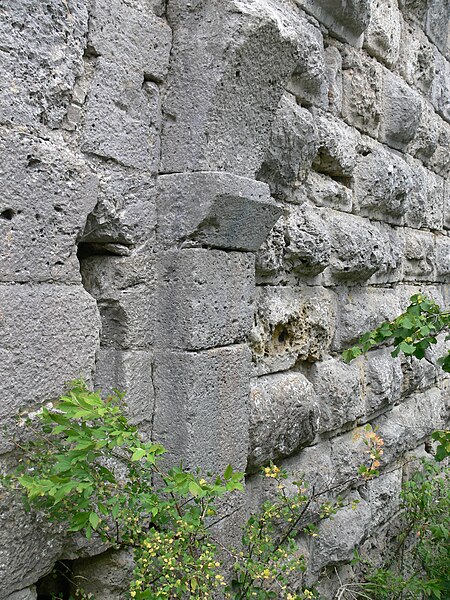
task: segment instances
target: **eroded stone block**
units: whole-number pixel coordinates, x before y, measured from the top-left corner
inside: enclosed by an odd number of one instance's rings
[[[364,415],[365,411],[362,370],[360,363],[346,364],[339,360],[333,358],[319,362],[309,368],[305,372],[314,389],[317,398],[318,410],[318,432],[323,433],[338,429],[344,425],[355,421]]]
[[[159,131],[159,102],[155,100],[154,91],[151,87],[149,95],[143,85],[143,77],[141,72],[132,70],[128,65],[122,66],[102,57],[97,60],[94,78],[86,101],[81,144],[81,149],[108,159],[112,159],[124,165],[145,170],[156,166],[149,164],[152,157],[156,159],[150,145],[156,127]]]
[[[276,374],[258,378],[252,386],[250,393],[250,445],[248,466],[251,470],[268,463],[290,455],[313,440],[317,429],[318,415],[316,398],[311,384],[301,373],[290,373],[286,374]]]
[[[377,137],[382,113],[382,68],[377,62],[350,48],[346,48],[343,52],[343,97],[342,116],[348,124],[373,137]]]
[[[437,235],[435,241],[436,263],[436,274],[439,281],[447,282],[450,275],[450,237],[442,235]]]
[[[450,62],[447,60],[435,49],[435,55],[436,65],[435,74],[431,89],[431,101],[437,112],[444,120],[450,123]]]
[[[253,317],[254,271],[254,255],[249,253],[234,253],[215,250],[191,249],[164,253],[159,259],[157,265],[157,298],[155,310],[157,345],[167,348],[184,348],[189,350],[214,347],[243,341],[251,329]]]
[[[418,281],[433,281],[435,272],[435,240],[434,235],[428,232],[409,229],[405,231],[405,279],[411,282]]]
[[[435,230],[442,230],[443,226],[444,179],[425,169],[417,161],[411,161],[410,164],[413,172],[414,182],[410,204],[404,220],[408,226],[419,228],[425,228]]]
[[[332,278],[338,281],[347,280],[365,280],[370,278],[380,267],[383,261],[386,248],[380,235],[380,231],[372,225],[369,220],[360,217],[343,214],[336,211],[328,210],[325,214],[325,219],[329,229],[331,241],[331,251],[330,266],[327,272]]]
[[[276,287],[269,286],[258,289],[258,294],[255,325],[249,339],[255,363],[260,374],[288,369],[295,364],[297,360],[317,361],[323,358],[329,348],[334,331],[334,325],[336,310],[334,293],[319,287]]]
[[[348,2],[341,0],[296,0],[296,3],[302,7],[309,13],[315,17],[328,28],[339,39],[343,41],[359,47],[362,45],[362,35],[368,25],[370,18],[371,4],[370,0],[352,0]]]
[[[315,170],[329,175],[344,178],[352,175],[356,163],[359,138],[359,134],[341,121],[326,113],[321,114],[315,114],[318,134],[318,143],[317,147],[318,153],[313,163]]]
[[[47,141],[23,132],[4,132],[4,137],[0,141],[0,172],[3,182],[0,208],[0,281],[37,282],[48,281],[80,283],[79,265],[76,255],[76,242],[85,224],[88,213],[94,208],[97,198],[97,181],[86,163],[71,152],[59,136]]]
[[[2,33],[2,59],[0,63],[0,75],[2,82],[2,90],[0,94],[0,122],[15,125],[38,125],[43,122],[53,128],[59,127],[65,115],[75,81],[84,71],[83,54],[85,48],[88,23],[87,3],[81,0],[72,3],[69,10],[68,6],[57,0],[42,1],[38,0],[4,0],[1,7]]]
[[[421,27],[409,21],[404,21],[403,23],[399,49],[400,49],[399,58],[397,65],[397,69],[399,74],[409,85],[413,85],[428,95],[435,75],[436,67],[436,59],[433,46],[424,33]]]
[[[325,56],[328,90],[328,109],[334,114],[339,115],[342,110],[342,97],[343,93],[342,86],[342,56],[337,47],[330,45],[325,49]]]
[[[336,334],[333,341],[332,349],[339,352],[359,339],[364,333],[373,329],[385,320],[391,320],[400,313],[404,305],[400,306],[399,294],[396,290],[388,288],[355,288],[348,290],[344,288],[338,290],[338,304]]]
[[[282,215],[282,210],[270,197],[269,188],[266,184],[227,173],[215,172],[200,172],[159,176],[158,182],[157,208],[158,218],[158,240],[162,247],[170,247],[176,245],[201,245],[219,248],[256,251],[261,245],[277,220]]]
[[[393,148],[400,149],[405,148],[415,135],[420,123],[421,111],[421,101],[419,95],[414,91],[399,77],[386,70],[383,75],[383,94],[382,98],[383,108],[383,113],[379,138],[380,140]]]
[[[402,389],[402,382],[403,376],[399,357],[396,359],[392,358],[390,349],[378,349],[368,353],[365,362],[365,378],[366,384],[365,393],[366,411],[369,414],[382,408],[399,400]]]
[[[86,594],[92,594],[96,600],[109,600],[126,596],[133,576],[134,562],[131,550],[122,550],[118,551],[110,550],[99,555],[85,559],[77,560],[74,564],[74,569],[72,573],[72,578],[74,582],[83,581],[82,585],[83,589]]]
[[[91,51],[119,65],[126,66],[141,72],[146,78],[161,81],[167,73],[171,43],[171,30],[166,21],[137,5],[133,6],[121,0],[95,0],[90,14],[88,44]]]
[[[281,198],[288,197],[297,182],[303,181],[309,171],[317,150],[317,133],[312,115],[305,109],[300,107],[291,96],[284,95],[278,108],[272,128],[270,141],[262,167],[258,174],[259,179],[269,184],[272,195]]]
[[[426,32],[431,40],[441,51],[445,51],[448,46],[448,40],[450,21],[450,3],[446,0],[432,0],[430,1],[426,16]]]
[[[329,234],[320,212],[316,209],[306,204],[300,207],[293,207],[285,219],[284,240],[285,245],[283,256],[284,266],[289,272],[293,272],[299,275],[316,275],[324,270],[329,263],[331,247]]]
[[[364,46],[370,54],[383,61],[389,66],[394,65],[398,59],[400,42],[400,37],[402,22],[401,14],[399,10],[397,0],[383,0],[380,2],[372,2],[371,9],[370,20],[364,35]]]
[[[75,378],[83,376],[89,381],[92,377],[95,361],[95,356],[99,343],[99,319],[95,302],[81,286],[24,285],[2,284],[0,290],[1,363],[3,367],[3,384],[6,401],[0,406],[0,415],[5,418],[14,416],[20,408],[26,408],[60,396],[64,390],[64,384]]]
[[[350,188],[336,181],[329,176],[311,170],[302,188],[308,200],[317,205],[332,208],[346,212],[351,212],[353,201],[353,194]]]
[[[236,469],[245,469],[248,453],[248,421],[249,417],[248,396],[251,361],[247,345],[239,345],[198,352],[161,352],[156,354],[154,377],[156,400],[153,431],[155,439],[170,451],[166,459],[177,465],[182,460],[185,467],[198,467],[215,472],[223,472],[229,463]]]
[[[387,150],[379,144],[368,143],[366,149],[362,151],[354,172],[354,184],[355,200],[359,205],[361,213],[377,217],[392,223],[399,223],[409,208],[410,195],[414,184],[413,173],[408,164],[397,154]]]

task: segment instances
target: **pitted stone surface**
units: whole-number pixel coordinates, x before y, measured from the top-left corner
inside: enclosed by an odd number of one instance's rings
[[[381,479],[357,484],[358,511],[345,510],[321,525],[320,539],[298,542],[312,560],[305,580],[313,587],[323,568],[332,578],[317,586],[326,598],[334,597],[340,585],[356,576],[350,562],[355,545],[370,552],[371,542],[380,532],[379,555],[393,543],[399,484],[411,471],[401,465],[410,452],[420,453],[433,428],[449,425],[449,379],[433,362],[447,350],[441,338],[422,361],[412,358],[391,359],[389,347],[374,350],[347,366],[339,354],[366,331],[402,312],[414,292],[432,295],[443,306],[450,305],[450,152],[450,97],[449,2],[445,0],[56,0],[4,0],[0,8],[0,157],[3,192],[0,202],[0,362],[5,383],[0,420],[14,433],[14,415],[20,408],[35,408],[63,391],[64,382],[80,375],[107,393],[116,387],[127,391],[128,415],[144,435],[168,446],[167,462],[222,471],[228,464],[247,473],[247,494],[231,497],[220,508],[219,539],[239,542],[246,513],[268,495],[268,480],[261,482],[253,472],[273,459],[292,471],[286,490],[297,477],[318,488],[353,485],[358,467],[368,458],[359,427],[371,423],[385,440]],[[41,521],[10,502],[1,515],[0,600],[37,600],[33,586],[61,559],[106,551],[101,547],[67,546],[58,532],[47,532]],[[74,565],[74,572],[91,580],[89,590],[105,600],[120,600],[126,594],[127,564],[109,554]],[[15,444],[2,436],[0,451],[7,465]]]

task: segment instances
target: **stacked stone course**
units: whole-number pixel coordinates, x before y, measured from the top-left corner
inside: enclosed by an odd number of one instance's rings
[[[309,581],[328,575],[322,584],[323,597],[332,599],[338,581],[354,577],[349,561],[356,546],[376,555],[388,547],[407,456],[422,453],[429,434],[448,420],[448,379],[431,364],[437,350],[424,362],[390,357],[388,349],[380,349],[346,366],[340,352],[367,330],[402,311],[412,293],[422,290],[449,306],[450,242],[450,4],[445,0],[5,0],[0,6],[1,49],[0,136],[2,191],[0,202],[0,357],[4,386],[0,414],[10,433],[0,438],[1,459],[10,464],[15,415],[60,394],[65,381],[81,375],[98,388],[127,390],[130,415],[145,434],[167,445],[171,459],[217,471],[229,464],[247,472],[247,496],[224,505],[223,538],[235,541],[245,513],[266,494],[254,473],[271,459],[317,483],[347,481],[364,458],[364,448],[353,440],[355,427],[372,422],[385,440],[384,473],[352,494],[360,499],[356,512],[345,510],[320,526],[319,537],[304,543],[310,559]],[[36,600],[35,583],[49,572],[57,559],[77,559],[75,573],[88,578],[97,600],[120,598],[119,557],[81,560],[106,550],[96,545],[72,541],[6,499],[0,499],[0,600]]]

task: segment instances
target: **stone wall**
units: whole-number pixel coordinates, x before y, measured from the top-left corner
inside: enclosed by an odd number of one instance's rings
[[[223,533],[235,537],[240,516],[264,494],[253,475],[261,464],[274,459],[314,481],[319,477],[343,482],[361,461],[362,449],[352,441],[354,427],[369,422],[378,426],[386,445],[384,475],[361,489],[357,515],[343,511],[305,548],[312,558],[309,577],[313,580],[325,569],[350,579],[353,547],[385,544],[403,475],[403,458],[412,451],[421,452],[428,435],[448,418],[448,382],[430,361],[392,360],[386,348],[345,366],[339,354],[364,331],[399,312],[411,294],[420,289],[448,305],[450,202],[450,97],[449,2],[443,0],[126,0],[4,0],[0,7],[0,138],[2,189],[0,200],[0,360],[4,390],[0,416],[8,431],[0,440],[0,452],[7,465],[12,451],[13,415],[60,394],[65,381],[81,375],[101,389],[127,389],[131,416],[145,434],[167,445],[173,457],[214,470],[230,464],[247,472],[247,504],[227,507],[234,515]],[[103,549],[72,542],[3,497],[0,534],[0,600],[36,599],[34,584],[51,570],[55,560],[89,556]],[[106,571],[100,600],[119,597],[111,566]],[[77,561],[80,573],[92,571],[92,561]],[[325,598],[333,596],[333,580],[323,586]]]

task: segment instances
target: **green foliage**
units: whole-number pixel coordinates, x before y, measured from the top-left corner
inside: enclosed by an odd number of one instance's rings
[[[444,600],[450,597],[450,467],[442,469],[435,463],[425,462],[421,471],[416,473],[412,479],[404,484],[401,492],[402,526],[398,547],[390,564],[375,570],[366,563],[366,583],[359,588],[373,600],[396,600],[400,598],[411,600],[428,598],[434,600]]]
[[[442,310],[435,301],[421,294],[411,296],[409,305],[404,312],[393,320],[388,322],[384,322],[375,329],[366,333],[361,337],[356,345],[344,351],[343,356],[344,360],[348,362],[374,348],[384,345],[390,344],[395,347],[391,354],[396,358],[401,352],[407,356],[413,356],[420,360],[424,358],[427,350],[433,345],[437,343],[437,338],[439,334],[450,331],[450,312]],[[450,431],[437,431],[432,436],[434,440],[438,442],[436,453],[436,460],[440,461],[450,456]],[[446,372],[450,372],[450,351],[445,355],[437,359],[437,364]],[[448,334],[446,339],[450,338]]]
[[[304,558],[299,554],[296,538],[300,533],[316,535],[312,520],[329,518],[344,504],[342,498],[330,503],[326,498],[327,490],[311,491],[303,481],[291,482],[289,495],[285,485],[287,474],[274,465],[264,468],[264,474],[276,487],[275,496],[250,517],[244,530],[241,549],[225,548],[213,536],[214,526],[221,520],[215,503],[220,497],[243,489],[243,474],[228,466],[222,475],[193,473],[180,466],[166,470],[162,467],[165,450],[160,444],[143,441],[136,428],[127,421],[123,411],[123,395],[116,393],[103,400],[99,393],[89,391],[83,381],[73,381],[59,401],[21,419],[19,423],[32,431],[33,440],[17,443],[20,453],[18,467],[9,475],[3,476],[2,483],[9,490],[21,494],[27,507],[44,512],[51,521],[62,523],[69,532],[83,532],[89,540],[94,534],[113,548],[130,548],[134,551],[135,569],[128,597],[137,600],[151,599],[210,598],[219,587],[227,598],[238,600],[248,598],[297,600],[316,597],[314,590],[301,589],[301,573],[305,568]],[[234,562],[234,576],[229,584],[223,579],[221,553],[225,553]],[[75,592],[76,597],[89,598],[82,589]],[[369,468],[373,469],[373,458],[369,458]]]

